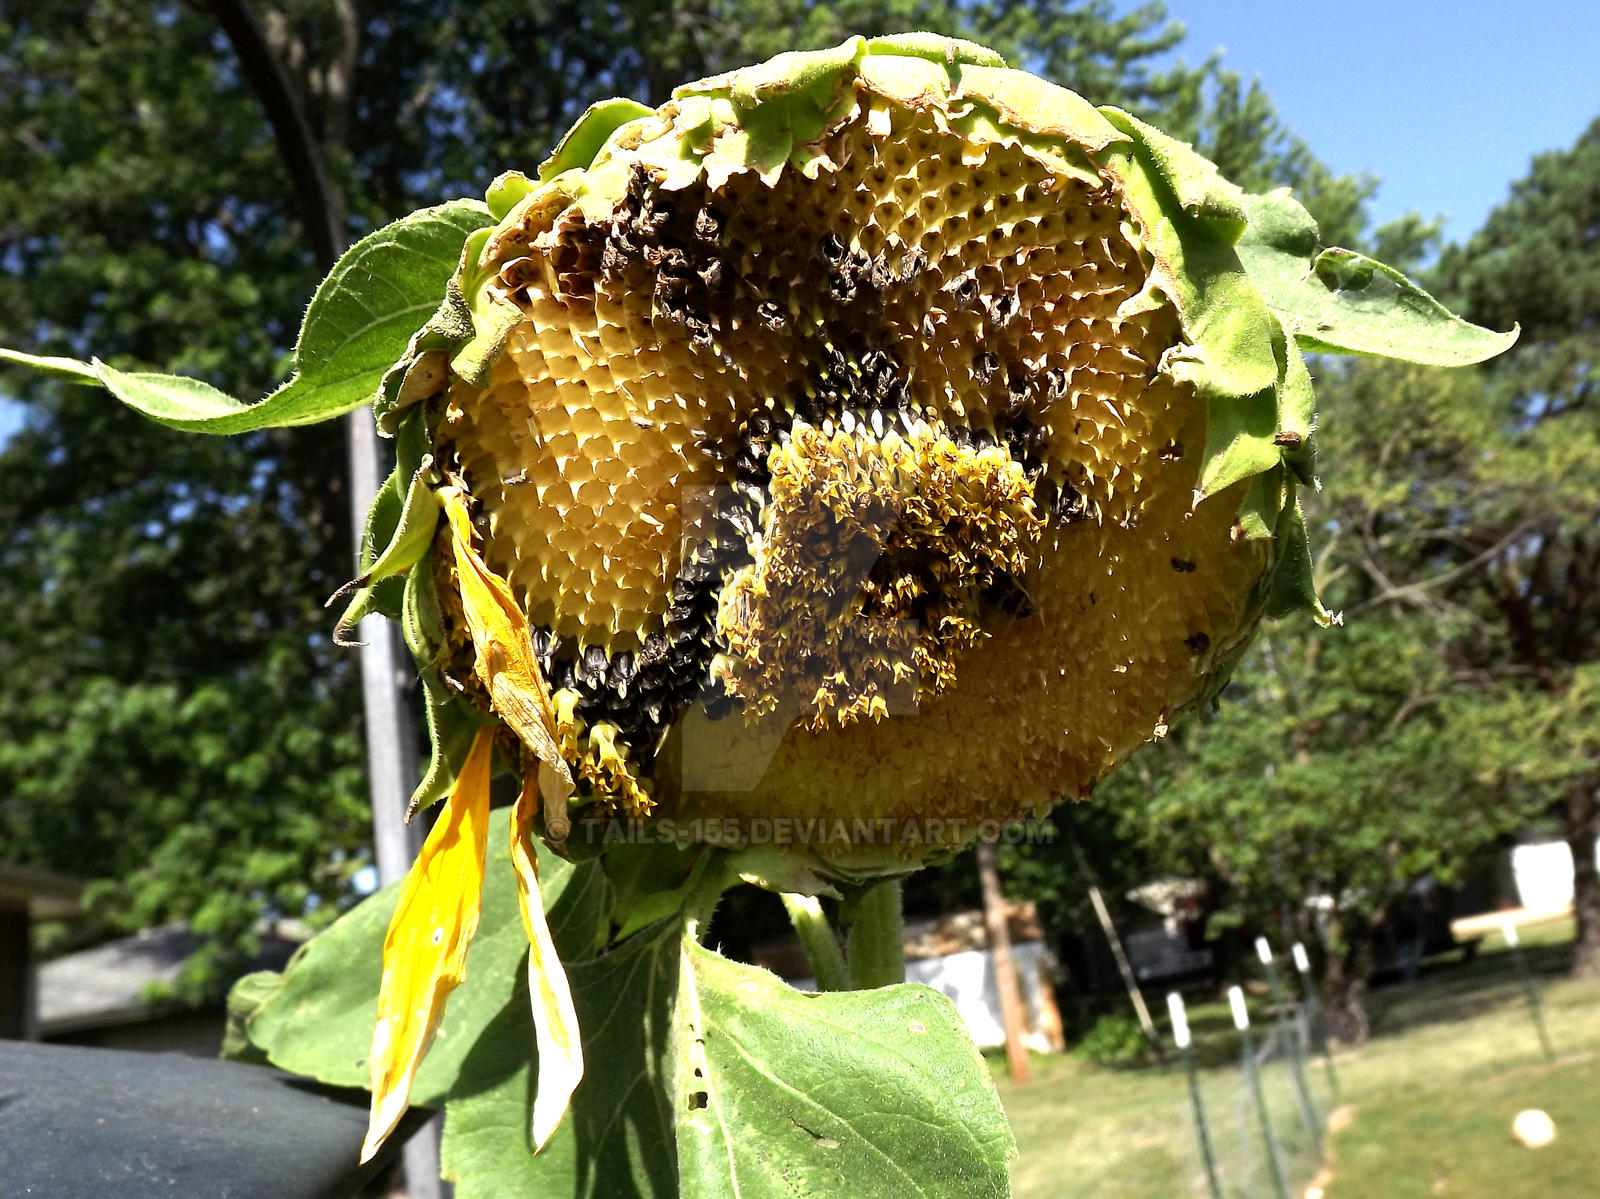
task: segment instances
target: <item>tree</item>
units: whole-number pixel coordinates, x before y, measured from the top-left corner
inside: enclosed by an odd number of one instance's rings
[[[1496,632],[1486,645],[1475,646],[1475,660],[1514,687],[1522,753],[1504,766],[1506,778],[1540,789],[1556,812],[1574,857],[1578,932],[1575,973],[1600,976],[1600,874],[1596,867],[1596,840],[1600,835],[1600,751],[1592,734],[1600,724],[1593,679],[1600,657],[1600,421],[1596,418],[1600,379],[1600,124],[1597,119],[1569,150],[1540,155],[1475,237],[1441,257],[1439,279],[1472,319],[1522,325],[1520,344],[1503,362],[1486,371],[1485,418],[1497,431],[1482,452],[1444,463],[1475,496],[1470,511],[1455,523],[1452,570],[1467,569],[1449,581],[1444,593]]]
[[[1477,696],[1460,692],[1436,646],[1416,622],[1369,618],[1321,635],[1280,628],[1265,635],[1217,713],[1177,740],[1145,775],[1144,838],[1153,851],[1165,845],[1168,870],[1214,879],[1213,905],[1231,923],[1281,932],[1324,946],[1326,1002],[1340,1036],[1357,1041],[1365,1034],[1364,994],[1373,966],[1373,936],[1393,906],[1420,877],[1451,885],[1501,836],[1517,827],[1524,815],[1480,776],[1481,753],[1471,734],[1489,723]]]
[[[359,785],[359,725],[347,663],[327,645],[316,593],[334,589],[349,569],[340,444],[315,431],[262,435],[238,443],[196,442],[153,427],[84,391],[17,381],[27,423],[0,454],[14,482],[0,501],[1,722],[0,855],[95,879],[96,933],[186,917],[215,947],[191,964],[186,991],[204,988],[221,953],[248,942],[258,913],[332,912],[362,862],[366,837]],[[166,18],[103,4],[84,14],[60,9],[6,18],[3,41],[4,182],[0,184],[0,324],[60,350],[92,343],[112,362],[166,362],[248,395],[270,378],[315,270],[283,211],[281,168],[252,98],[238,89],[207,22],[175,9]]]

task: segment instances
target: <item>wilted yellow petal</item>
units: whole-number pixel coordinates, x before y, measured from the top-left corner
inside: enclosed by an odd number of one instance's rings
[[[434,1036],[449,993],[463,980],[465,954],[478,924],[487,840],[493,727],[480,729],[436,823],[405,880],[385,939],[377,1021],[371,1051],[372,1109],[361,1161],[368,1161],[394,1129],[407,1107],[413,1077]]]
[[[532,843],[532,822],[538,808],[538,783],[531,771],[526,777],[511,820],[511,856],[518,883],[523,919],[530,943],[528,968],[529,988],[538,1052],[539,1072],[532,1116],[535,1150],[542,1148],[566,1114],[571,1095],[583,1076],[583,1062],[578,1023],[568,982],[550,934],[538,886],[537,865]]]
[[[552,702],[532,644],[527,618],[505,581],[489,570],[474,548],[471,520],[464,495],[456,488],[448,488],[441,493],[450,527],[464,615],[476,653],[476,672],[488,692],[494,708],[528,748],[560,779],[566,790],[557,797],[563,803],[573,788],[572,776],[557,747]]]

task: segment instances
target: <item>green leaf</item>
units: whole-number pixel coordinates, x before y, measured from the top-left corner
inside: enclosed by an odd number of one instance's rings
[[[996,68],[1006,68],[1006,61],[1000,54],[988,48],[966,40],[954,39],[927,32],[908,32],[867,38],[866,47],[869,55],[891,55],[923,58],[949,68],[959,65],[972,65]]]
[[[698,1196],[787,1197],[801,1193],[965,1197],[1009,1194],[1007,1162],[1016,1150],[991,1080],[959,1015],[948,999],[925,986],[900,985],[869,991],[810,995],[795,991],[766,970],[731,962],[687,939],[682,947],[678,1025],[678,1156],[684,1194]]]
[[[428,453],[427,428],[418,412],[401,422],[398,438],[396,465],[370,506],[359,555],[362,573],[329,599],[330,604],[353,591],[353,598],[338,622],[334,640],[343,644],[343,635],[370,611],[377,610],[377,587],[421,561],[432,545],[440,514],[431,479],[432,456]],[[402,617],[403,594],[393,597],[400,601],[384,612],[387,616]]]
[[[267,417],[272,414],[265,411],[267,400],[253,407],[240,402],[202,381],[186,377],[144,372],[121,372],[95,358],[92,364],[98,382],[124,403],[160,423],[188,430],[206,429],[215,432],[240,432],[276,424],[295,424],[307,422],[266,419],[256,423],[238,423],[247,413]]]
[[[800,96],[817,97],[831,93],[838,85],[841,76],[857,65],[866,52],[867,41],[859,36],[853,36],[836,46],[816,50],[783,52],[762,63],[744,67],[727,76],[721,76],[675,89],[673,97],[700,92],[726,93],[740,110],[754,109],[758,104]]]
[[[398,895],[398,881],[375,894],[307,944],[283,975],[282,985],[245,1023],[249,1041],[266,1054],[273,1065],[332,1085],[367,1087],[383,941]],[[524,1031],[531,1055],[532,1031],[525,982],[526,938],[508,852],[508,812],[500,809],[491,815],[490,846],[479,927],[467,955],[465,982],[452,994],[433,1044],[416,1077],[411,1101],[418,1106],[439,1106],[452,1089],[472,1048],[518,989],[522,988]],[[572,866],[540,848],[540,888],[559,950],[576,958],[589,952],[599,935],[604,884],[597,868]]]
[[[468,1058],[448,1106],[442,1159],[462,1199],[512,1194],[787,1197],[797,1194],[880,1194],[960,1197],[1009,1194],[1006,1163],[1015,1148],[989,1077],[954,1006],[937,992],[913,985],[817,996],[797,992],[766,971],[728,961],[683,935],[681,922],[669,921],[608,953],[567,966],[583,1036],[586,1074],[567,1120],[540,1154],[534,1155],[527,1135],[528,1106],[536,1063],[529,1060],[525,997],[515,998]]]
[[[408,802],[407,818],[445,799],[466,759],[477,730],[492,719],[480,712],[443,682],[437,668],[430,666],[422,669],[421,676],[424,687],[425,714],[430,746],[429,764]],[[411,583],[421,572],[416,572],[407,582],[406,598],[403,604],[403,615],[409,615],[414,591]]]
[[[599,862],[574,866],[540,850],[541,890],[578,1013],[587,1072],[564,1122],[541,1153],[532,1150],[529,1119],[538,1066],[526,983],[526,942],[505,847],[507,816],[494,812],[482,914],[461,987],[452,995],[433,1046],[417,1075],[413,1103],[447,1108],[443,1162],[462,1199],[524,1193],[669,1196],[858,1193],[934,1196],[1005,1195],[1013,1144],[989,1076],[952,1004],[928,988],[904,985],[817,997],[795,991],[764,970],[727,961],[694,941],[681,917],[669,918],[607,950],[602,947],[611,897]],[[276,1065],[335,1085],[365,1086],[384,934],[395,903],[397,885],[366,901],[303,949],[282,976],[255,975],[234,999],[249,1043]]]
[[[496,177],[485,192],[485,201],[492,219],[497,223],[504,219],[511,209],[534,189],[536,183],[520,171],[507,171]]]
[[[433,570],[426,563],[405,575],[400,617],[402,632],[412,656],[417,663],[424,690],[425,712],[430,748],[429,765],[408,803],[407,818],[446,797],[467,755],[477,730],[493,719],[475,708],[460,694],[444,682],[438,664],[444,654],[446,638],[439,609]]]
[[[1298,481],[1313,488],[1317,486],[1314,474],[1315,460],[1312,437],[1316,423],[1316,400],[1313,383],[1297,341],[1292,337],[1285,335],[1275,338],[1275,348],[1282,357],[1284,372],[1280,388],[1278,431],[1274,442],[1284,448],[1283,459],[1294,472]]]
[[[1282,190],[1265,195],[1244,197],[1250,221],[1236,248],[1252,281],[1303,349],[1321,352],[1377,355],[1436,366],[1470,365],[1502,353],[1517,340],[1517,329],[1502,335],[1461,320],[1399,271],[1356,252],[1335,248],[1318,251],[1316,225],[1302,207]]]
[[[462,380],[475,387],[486,386],[490,370],[516,327],[525,319],[521,308],[511,299],[482,285],[487,280],[479,279],[466,291],[466,301],[474,334],[456,349],[451,359],[451,367]]]
[[[1274,537],[1279,527],[1286,500],[1286,483],[1284,469],[1276,469],[1265,472],[1254,477],[1242,503],[1238,517],[1241,533],[1246,540],[1257,540]]]
[[[1248,213],[1245,203],[1247,198],[1240,188],[1223,177],[1216,165],[1195,151],[1193,147],[1168,135],[1123,111],[1107,107],[1099,110],[1115,126],[1132,138],[1139,149],[1140,157],[1164,183],[1183,213],[1213,225],[1217,234],[1229,242],[1236,240],[1245,227]]]
[[[818,873],[816,860],[768,843],[761,843],[730,852],[727,867],[745,882],[779,894],[795,894],[809,897],[824,896],[840,899],[840,893],[833,883]]]
[[[472,337],[474,329],[471,311],[462,292],[459,276],[453,276],[446,284],[439,306],[429,319],[411,338],[405,350],[382,375],[373,400],[374,419],[381,433],[393,436],[411,406],[448,385],[447,358],[462,342]],[[481,227],[466,239],[461,252],[462,263],[473,262],[492,230]]]
[[[98,385],[100,381],[94,366],[72,358],[34,355],[0,347],[0,362],[7,362],[29,368],[39,373],[59,377],[78,384]]]
[[[1025,144],[1048,150],[1064,167],[1079,160],[1074,148],[1096,152],[1125,138],[1091,103],[1075,93],[1027,72],[980,65],[962,66],[957,85],[963,107],[972,107],[971,117],[952,122],[957,129],[980,129],[970,119],[992,113],[995,125],[984,133],[1008,139],[1020,135]],[[1101,184],[1097,173],[1090,169],[1085,176],[1093,187]]]
[[[1243,399],[1273,388],[1281,376],[1272,346],[1274,327],[1271,315],[1235,251],[1233,241],[1242,224],[1241,193],[1224,184],[1211,165],[1186,147],[1117,109],[1100,110],[1131,141],[1110,146],[1099,155],[1099,161],[1123,183],[1125,200],[1155,261],[1147,287],[1167,296],[1178,308],[1189,345],[1167,355],[1162,368],[1175,379],[1192,384],[1206,400]]]
[[[307,310],[296,347],[292,379],[257,404],[244,404],[198,380],[156,373],[119,371],[97,360],[91,364],[0,350],[0,358],[85,384],[99,383],[128,405],[162,424],[189,431],[225,434],[321,422],[370,402],[387,367],[403,352],[412,333],[437,309],[446,284],[457,268],[465,237],[488,223],[488,209],[477,201],[460,200],[414,213],[367,236],[346,252],[319,286]]]
[[[533,1153],[529,1121],[537,1067],[525,986],[484,1034],[463,1066],[457,1088],[448,1105],[441,1155],[445,1176],[455,1181],[458,1199],[496,1199],[508,1195],[556,1195],[604,1199],[624,1195],[667,1199],[678,1194],[674,1154],[674,1114],[670,1106],[669,1033],[677,984],[679,923],[673,920],[600,956],[569,961],[560,930],[552,927],[566,965],[583,1043],[585,1078],[574,1093],[569,1114],[540,1153]]]
[[[1278,619],[1303,611],[1309,613],[1321,628],[1342,623],[1342,618],[1326,609],[1319,598],[1314,579],[1314,566],[1303,515],[1297,500],[1291,499],[1280,520],[1277,536],[1280,548],[1280,559],[1272,575],[1264,612],[1266,619]]]
[[[265,1053],[249,1041],[247,1030],[248,1024],[265,1004],[281,989],[285,975],[274,971],[258,971],[246,975],[238,979],[228,993],[226,1005],[226,1023],[220,1055],[224,1059],[264,1065],[268,1060]]]
[[[413,332],[437,310],[447,284],[459,266],[463,243],[471,233],[491,223],[486,205],[463,199],[415,212],[367,236],[346,252],[321,284],[309,305],[295,352],[295,377],[266,400],[303,415],[292,423],[311,423],[370,402],[385,371],[403,353]]]
[[[703,845],[680,846],[669,843],[632,843],[624,841],[606,847],[600,860],[610,882],[613,899],[611,919],[618,938],[626,937],[677,913],[700,882],[715,850]],[[583,820],[589,833],[604,836],[604,822]]]
[[[1209,406],[1203,470],[1197,488],[1197,494],[1202,497],[1214,495],[1245,479],[1262,474],[1281,463],[1282,453],[1272,440],[1278,424],[1278,397],[1276,389],[1268,388],[1246,398],[1216,397]]]

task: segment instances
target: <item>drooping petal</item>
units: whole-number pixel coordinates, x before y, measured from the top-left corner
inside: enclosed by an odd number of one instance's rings
[[[463,980],[465,954],[478,924],[487,842],[493,727],[480,729],[437,821],[406,878],[385,939],[377,1019],[371,1051],[372,1108],[361,1160],[368,1161],[391,1133],[407,1108],[412,1080],[442,1017],[447,996]]]
[[[532,842],[532,821],[538,809],[539,783],[531,771],[526,777],[511,819],[511,857],[518,883],[523,919],[530,943],[528,982],[538,1050],[538,1080],[532,1115],[535,1150],[543,1148],[568,1109],[571,1094],[581,1080],[584,1067],[577,1018],[568,982],[550,933],[538,885],[537,864]]]
[[[450,526],[463,611],[475,652],[475,667],[496,711],[525,744],[564,785],[565,791],[554,797],[564,801],[573,788],[572,776],[557,747],[555,718],[550,695],[532,643],[527,617],[506,583],[488,568],[473,546],[472,524],[465,498],[458,489],[448,488],[441,494]]]

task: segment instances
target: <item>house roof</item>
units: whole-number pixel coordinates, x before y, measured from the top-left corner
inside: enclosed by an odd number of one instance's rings
[[[175,984],[184,961],[206,943],[206,937],[191,932],[184,924],[171,924],[142,931],[135,935],[42,963],[38,970],[38,1018],[41,1035],[48,1036],[151,1019],[182,1005],[167,1002],[152,1002],[147,996],[152,986]],[[273,932],[262,937],[262,951],[241,965],[240,973],[256,969],[281,969],[300,942]]]
[[[64,919],[79,914],[82,883],[78,880],[33,867],[0,863],[0,907],[26,906],[30,917],[36,920]]]
[[[966,951],[989,949],[990,941],[984,910],[972,909],[926,920],[905,922],[904,953],[907,961],[926,960]],[[1044,939],[1044,930],[1033,901],[1002,899],[1010,942],[1016,944]]]

